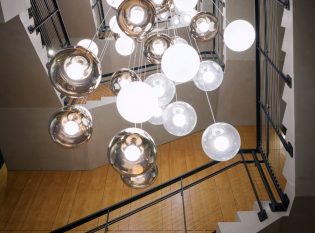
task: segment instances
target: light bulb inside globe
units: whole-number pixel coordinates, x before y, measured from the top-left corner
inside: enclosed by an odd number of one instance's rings
[[[124,151],[125,158],[129,161],[133,161],[132,162],[136,161],[140,158],[141,154],[141,151],[139,147],[135,145],[129,145],[129,147],[128,145]]]
[[[79,132],[80,128],[77,122],[73,121],[68,121],[64,124],[63,128],[64,126],[64,132],[69,135],[72,136]]]
[[[98,48],[97,44],[93,41],[89,39],[84,39],[80,41],[79,41],[77,45],[85,48],[89,50],[96,56],[98,55]]]
[[[145,17],[145,12],[143,8],[139,6],[135,6],[131,8],[130,13],[130,19],[131,23],[135,24],[136,25],[141,24],[143,21]]]
[[[178,127],[183,127],[186,123],[186,117],[182,114],[178,113],[180,114],[175,114],[172,119],[172,120],[175,126],[176,125]]]
[[[214,146],[218,151],[222,151],[222,152],[228,149],[226,148],[229,148],[230,144],[228,139],[227,138],[223,136],[220,136],[215,138],[213,144],[214,142]]]
[[[64,64],[65,68],[65,71],[69,78],[73,80],[77,80],[84,79],[85,75],[85,71],[87,67],[87,61],[84,57],[80,56],[76,56],[74,57],[70,57],[66,59]]]
[[[158,5],[162,4],[163,2],[163,0],[153,0],[154,3]]]
[[[203,75],[203,79],[205,83],[212,83],[215,79],[216,78],[214,73],[210,71],[208,72],[207,72],[203,74],[201,75]]]
[[[204,19],[200,19],[198,23],[197,21],[197,27],[200,32],[204,33],[210,31],[211,31],[211,25]],[[213,25],[212,28],[213,30]]]
[[[166,48],[161,40],[157,39],[158,40],[153,41],[152,46],[154,54],[158,55],[162,55],[164,52]]]

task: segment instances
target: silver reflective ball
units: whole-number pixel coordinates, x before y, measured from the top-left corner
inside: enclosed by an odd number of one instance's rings
[[[146,38],[144,45],[144,54],[147,59],[150,63],[156,64],[160,64],[164,53],[170,46],[171,44],[171,39],[168,35],[164,34],[157,33],[153,34],[152,34]]]
[[[50,79],[52,84],[58,91],[67,96],[75,98],[86,96],[97,88],[101,80],[102,71],[100,63],[97,57],[89,50],[80,46],[76,46],[65,49],[57,53],[52,59],[48,65],[48,71]]]
[[[92,134],[92,116],[88,110],[81,106],[74,105],[72,106],[65,106],[55,113],[53,115],[50,121],[49,129],[50,135],[53,141],[58,144],[67,147],[75,147],[89,140]]]
[[[118,9],[117,14],[117,21],[119,26],[124,33],[131,37],[142,39],[149,32],[153,29],[154,24],[156,15],[155,10],[153,5],[150,1],[144,0],[126,0],[121,3]]]
[[[140,81],[142,81],[134,71],[129,69],[124,68],[114,73],[111,78],[110,83],[110,87],[113,92],[117,95],[122,88],[131,82]]]
[[[207,12],[200,12],[193,17],[190,23],[190,31],[193,37],[198,40],[203,41],[208,41],[212,39],[217,35],[218,31],[218,21],[216,17],[211,14]]]
[[[156,164],[153,164],[151,168],[143,174],[136,176],[121,175],[121,177],[124,183],[128,186],[132,188],[145,188],[151,185],[156,179],[158,175],[158,168]]]
[[[131,176],[136,176],[145,173],[155,163],[156,159],[156,146],[151,136],[145,131],[141,129],[135,128],[128,128],[123,130],[114,136],[109,144],[107,153],[109,162],[119,173],[124,174]]]

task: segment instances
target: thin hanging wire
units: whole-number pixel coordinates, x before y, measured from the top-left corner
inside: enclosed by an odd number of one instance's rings
[[[213,4],[218,11],[223,17],[223,18],[229,25],[230,22],[220,9],[213,0],[211,0]]]
[[[105,51],[106,51],[111,41],[110,39],[106,39],[105,43],[104,44],[103,48],[99,57],[99,60],[102,61],[105,55]],[[111,31],[109,34],[109,37],[111,37],[113,33]]]

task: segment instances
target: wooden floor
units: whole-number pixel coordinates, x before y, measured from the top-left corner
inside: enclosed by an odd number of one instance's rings
[[[103,208],[143,191],[129,188],[121,182],[119,175],[109,166],[104,166],[91,171],[52,172],[30,171],[14,171],[6,172],[6,168],[0,169],[0,232],[47,232]],[[244,210],[251,210],[255,199],[243,165],[239,165],[186,191],[184,197],[188,232],[201,233],[209,233],[215,230],[218,221],[235,221],[235,211]],[[182,198],[179,194],[111,226],[109,232],[125,233],[130,232],[149,233],[166,232],[170,233],[184,232],[184,227],[182,203]],[[202,151],[200,143],[201,133],[197,133],[158,147],[158,156],[159,176],[153,186],[159,184],[201,165],[209,161]],[[176,184],[109,214],[109,218],[112,219],[123,214],[167,193],[180,187],[180,184]],[[242,148],[250,148],[255,146],[255,132],[254,127],[238,127],[242,140]],[[204,176],[240,159],[238,156],[231,161],[219,164],[183,181],[184,185]],[[250,165],[250,171],[259,190],[259,195],[264,201],[268,198],[254,165]],[[276,165],[276,173],[280,175],[284,162],[281,154],[275,151],[272,163]],[[76,232],[82,232],[105,222],[105,216],[76,229]],[[285,181],[281,175],[279,183],[284,187]]]

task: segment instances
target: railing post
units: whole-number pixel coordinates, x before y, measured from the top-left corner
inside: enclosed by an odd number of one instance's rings
[[[185,233],[187,233],[187,225],[186,218],[185,205],[184,194],[183,183],[183,179],[180,180],[181,186],[181,193],[182,205],[183,211],[184,225]]]

